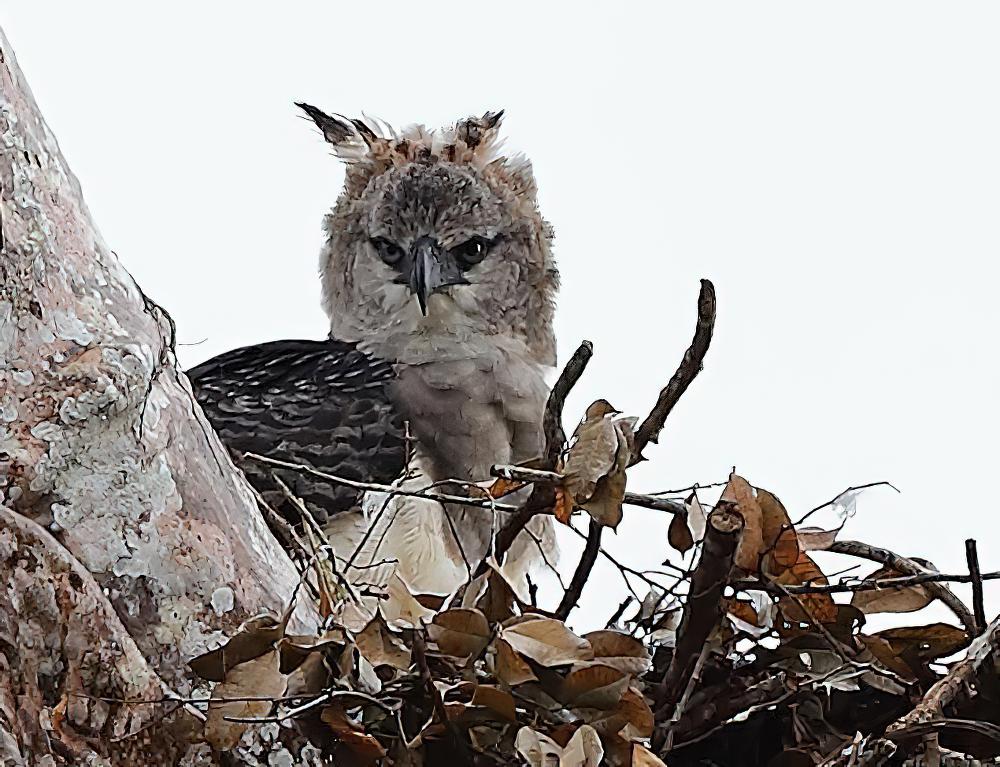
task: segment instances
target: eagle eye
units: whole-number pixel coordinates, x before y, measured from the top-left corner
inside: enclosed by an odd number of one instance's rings
[[[492,243],[487,239],[480,237],[474,237],[454,247],[452,252],[463,266],[470,267],[481,262],[487,254]]]
[[[371,241],[382,261],[390,266],[394,266],[399,263],[403,256],[403,250],[399,246],[384,238],[380,237],[374,237]]]

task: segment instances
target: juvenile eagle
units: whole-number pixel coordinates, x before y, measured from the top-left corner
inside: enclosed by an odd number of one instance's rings
[[[370,121],[333,117],[308,104],[299,104],[347,166],[344,190],[324,223],[327,239],[320,258],[323,306],[331,323],[326,341],[278,341],[235,350],[203,363],[189,372],[199,403],[242,469],[268,502],[294,520],[298,516],[275,477],[285,483],[322,522],[339,556],[360,566],[396,560],[396,571],[413,591],[448,592],[464,580],[486,552],[492,534],[502,522],[490,510],[360,492],[293,470],[278,469],[241,457],[246,451],[263,454],[354,480],[418,487],[449,480],[484,481],[492,464],[523,462],[543,452],[542,415],[548,392],[546,376],[556,362],[552,320],[559,277],[550,252],[551,230],[539,213],[532,167],[524,157],[504,155],[496,138],[502,112],[466,119],[437,132],[416,125],[399,133]],[[538,519],[510,550],[508,562],[523,574],[552,545],[551,524]]]

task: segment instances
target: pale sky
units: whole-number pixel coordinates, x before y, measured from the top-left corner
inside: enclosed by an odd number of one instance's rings
[[[339,192],[343,171],[292,103],[303,99],[333,112],[436,125],[503,107],[508,145],[533,159],[543,212],[556,228],[556,254],[564,278],[556,326],[563,360],[586,337],[597,353],[566,409],[571,423],[599,396],[628,413],[645,415],[691,339],[699,277],[711,278],[718,289],[719,317],[706,368],[671,417],[661,444],[630,477],[630,489],[650,491],[721,480],[733,465],[754,484],[778,493],[794,517],[852,485],[888,479],[903,492],[875,489],[863,495],[843,535],[930,559],[943,571],[965,571],[964,538],[978,537],[984,570],[1000,570],[999,501],[993,488],[1000,423],[998,353],[1000,256],[1000,4],[985,2],[602,3],[599,11],[556,3],[163,3],[0,0],[0,21],[108,243],[147,292],[174,315],[187,366],[237,346],[273,339],[326,335],[316,276],[322,217]],[[663,515],[629,508],[618,534],[605,536],[610,549],[630,562],[653,566],[668,552]],[[584,628],[604,623],[626,591],[602,559],[575,620]],[[568,537],[563,568],[572,571],[580,546]],[[1000,610],[1000,586],[988,590],[987,612]],[[916,622],[948,616],[942,609],[896,620]]]

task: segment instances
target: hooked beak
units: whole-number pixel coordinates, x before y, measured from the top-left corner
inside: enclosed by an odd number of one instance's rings
[[[410,271],[408,278],[408,285],[418,302],[422,314],[426,316],[429,297],[442,288],[451,285],[468,283],[453,256],[441,249],[436,240],[429,237],[421,237],[412,245]]]

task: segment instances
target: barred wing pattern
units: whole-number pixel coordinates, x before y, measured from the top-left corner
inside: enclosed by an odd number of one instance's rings
[[[404,473],[406,444],[404,419],[391,400],[390,387],[395,377],[391,364],[362,353],[355,345],[338,341],[283,340],[241,348],[211,359],[188,371],[198,403],[250,482],[275,509],[295,524],[300,517],[275,481],[278,476],[303,501],[322,524],[335,514],[359,507],[364,492],[337,485],[299,471],[271,467],[242,457],[249,451],[359,481],[390,483]]]

